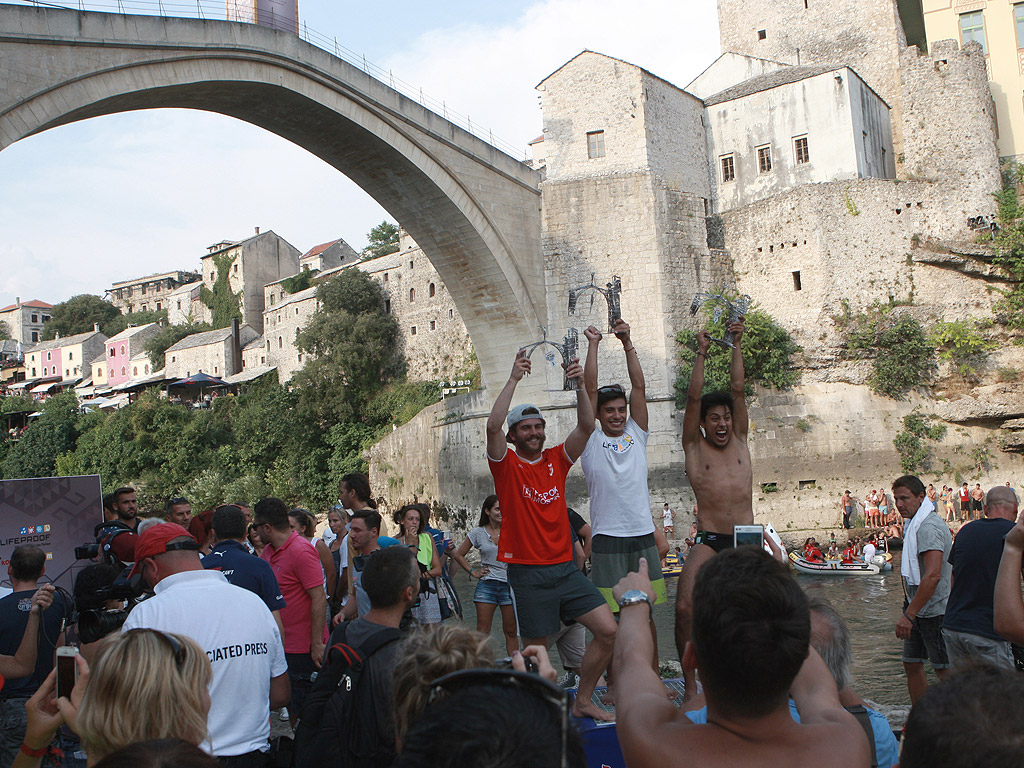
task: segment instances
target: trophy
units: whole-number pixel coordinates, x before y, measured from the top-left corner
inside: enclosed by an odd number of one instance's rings
[[[545,358],[551,365],[555,364],[554,350],[561,354],[563,369],[563,385],[561,390],[553,391],[574,391],[578,389],[578,383],[576,379],[569,379],[566,374],[569,365],[578,358],[578,331],[574,328],[570,328],[560,344],[546,338],[546,328],[542,328],[543,339],[523,346],[522,350],[527,358],[531,357],[532,353],[539,347],[547,345],[553,349],[546,352]]]
[[[606,300],[608,308],[608,332],[613,332],[615,322],[621,318],[620,303],[621,281],[619,276],[614,275],[611,282],[607,283],[603,288],[593,282],[594,276],[592,272],[592,280],[591,284],[570,289],[568,303],[568,315],[574,315],[579,297],[589,291],[603,295]],[[592,293],[590,306],[593,307],[594,297]]]
[[[748,295],[742,295],[732,299],[726,296],[724,291],[719,293],[700,292],[696,294],[690,307],[690,316],[695,316],[700,309],[707,304],[713,304],[713,321],[718,323],[724,311],[728,311],[728,320],[726,326],[738,320],[748,312],[753,299]],[[723,347],[730,349],[734,347],[734,335],[726,330],[722,339],[711,338],[710,340]]]

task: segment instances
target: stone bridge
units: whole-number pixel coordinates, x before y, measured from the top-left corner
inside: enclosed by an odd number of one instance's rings
[[[540,177],[535,171],[346,62],[290,34],[244,23],[109,14],[0,5],[0,150],[25,137],[80,120],[119,112],[156,108],[189,108],[224,114],[264,128],[306,149],[348,176],[398,220],[428,255],[456,302],[474,342],[486,386],[502,384],[519,341],[535,337],[538,326],[547,325],[541,248]]]

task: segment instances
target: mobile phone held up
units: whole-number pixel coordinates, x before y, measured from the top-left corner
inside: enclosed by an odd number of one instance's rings
[[[752,545],[761,548],[764,541],[764,525],[734,525],[734,546],[736,547]]]
[[[70,646],[61,646],[56,649],[57,674],[56,685],[56,697],[69,697],[77,679],[77,669],[76,658],[79,653],[79,648]]]

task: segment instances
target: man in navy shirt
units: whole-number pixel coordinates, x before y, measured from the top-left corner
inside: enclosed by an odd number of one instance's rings
[[[993,594],[1005,536],[1014,526],[1017,514],[1017,499],[1011,488],[997,485],[989,491],[985,499],[984,517],[964,525],[957,534],[948,558],[952,568],[952,583],[944,617],[942,632],[950,662],[955,666],[974,660],[987,661],[1012,670],[1014,665],[1010,644],[996,633],[993,624]]]
[[[221,571],[231,584],[244,588],[258,595],[271,611],[283,636],[283,628],[280,611],[286,604],[272,568],[268,562],[249,553],[245,543],[248,521],[246,514],[238,505],[222,505],[213,512],[212,524],[215,543],[211,552],[201,560],[204,568]]]

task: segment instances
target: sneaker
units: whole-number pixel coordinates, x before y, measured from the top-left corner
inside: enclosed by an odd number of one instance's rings
[[[562,688],[578,688],[580,676],[575,673],[566,671],[557,681],[557,685]]]
[[[286,708],[281,708],[279,715],[279,719],[284,722],[289,721],[289,714]]]

